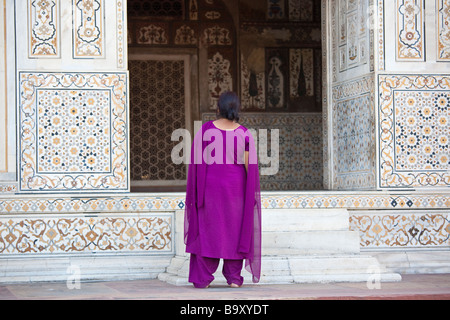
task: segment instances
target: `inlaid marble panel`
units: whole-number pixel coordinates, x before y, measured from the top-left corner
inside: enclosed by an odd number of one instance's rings
[[[2,217],[0,221],[0,254],[4,255],[15,254],[53,254],[76,253],[136,253],[143,252],[150,254],[173,253],[172,232],[172,215],[168,213],[155,215],[129,215],[125,216],[110,214],[106,217],[98,216],[87,217],[76,215],[52,216]]]
[[[436,16],[437,24],[437,28],[436,32],[437,40],[437,61],[450,61],[450,0],[437,0],[437,18]]]
[[[424,2],[423,0],[396,0],[396,9],[397,21],[396,25],[397,47],[396,59],[399,61],[411,60],[420,61],[424,61],[425,39],[423,18]]]
[[[373,78],[369,76],[346,82],[340,85],[333,87],[332,124],[333,135],[332,139],[333,143],[333,150],[332,154],[333,166],[333,187],[337,189],[364,189],[375,188],[375,146],[375,117],[373,95]]]
[[[125,0],[117,0],[116,9],[116,23],[117,33],[116,37],[117,45],[117,67],[122,70],[126,65],[127,50],[125,41],[127,40],[127,24],[125,23],[126,19],[126,9],[127,5]]]
[[[334,62],[333,73],[336,78],[337,72],[343,73],[348,70],[365,64],[369,61],[372,63],[372,56],[369,60],[369,31],[367,20],[369,4],[369,0],[362,0],[358,1],[350,0],[336,0],[331,2],[331,23],[333,27],[333,42],[334,52],[332,58]]]
[[[0,183],[0,194],[3,193],[16,193],[17,191],[17,187],[16,183]]]
[[[29,57],[32,58],[44,57],[49,58],[58,58],[60,55],[60,26],[59,21],[60,17],[59,0],[50,0],[46,1],[32,0],[28,0],[29,45]]]
[[[127,73],[98,74],[94,73],[34,73],[20,72],[19,77],[19,114],[18,118],[19,134],[18,153],[20,157],[19,167],[20,177],[20,190],[24,192],[47,192],[128,191],[127,102]]]
[[[167,195],[139,194],[131,194],[128,196],[110,195],[106,197],[76,196],[53,197],[49,195],[36,196],[32,195],[1,195],[0,200],[0,253],[5,254],[26,254],[107,253],[141,253],[150,254],[173,253],[173,211],[184,209],[184,194]],[[339,192],[268,193],[262,192],[261,205],[263,209],[342,208],[352,209],[349,219],[350,230],[359,231],[362,248],[372,249],[397,248],[449,248],[450,222],[448,212],[450,205],[450,196],[446,193],[389,194],[377,192]]]
[[[168,35],[167,28],[168,30],[168,25],[164,23],[145,23],[138,25],[137,36],[136,34],[138,44],[155,45],[165,45],[169,43]]]
[[[381,213],[373,213],[369,212],[355,212],[350,215],[350,230],[359,231],[361,248],[373,249],[390,248],[448,248],[450,236],[450,218],[449,214],[445,212],[413,211],[399,213],[398,211],[389,211]]]
[[[218,100],[221,94],[227,91],[233,91],[233,78],[231,68],[232,68],[230,58],[219,51],[212,53],[208,59],[208,78],[209,100],[209,106],[211,110],[216,110]]]
[[[395,142],[396,148],[395,159],[396,171],[444,171],[448,169],[450,164],[449,133],[449,120],[450,93],[448,90],[442,91],[432,91],[428,92],[407,90],[394,92],[395,114]]]
[[[185,210],[185,194],[150,194],[132,193],[128,195],[113,195],[93,197],[89,196],[71,196],[63,195],[56,197],[48,195],[41,195],[37,197],[33,195],[23,195],[19,196],[6,194],[1,194],[0,201],[0,216],[39,214],[89,214],[93,213],[98,214],[125,213],[162,212],[180,210]],[[262,208],[268,209],[299,208],[336,208],[359,209],[381,209],[385,210],[404,209],[420,209],[429,210],[446,209],[450,207],[450,195],[446,193],[385,194],[387,193],[361,191],[350,192],[317,191],[313,193],[309,192],[267,193],[262,191],[261,200]]]
[[[232,33],[229,27],[225,25],[219,25],[216,24],[212,25],[207,25],[203,31],[203,40],[207,45],[212,46],[216,46],[231,45],[233,42],[232,37]]]
[[[70,90],[50,89],[36,89],[36,96],[39,113],[37,124],[37,130],[39,137],[37,144],[37,164],[36,173],[42,174],[61,173],[67,172],[76,173],[90,172],[95,173],[110,172],[111,164],[111,138],[108,133],[111,125],[111,117],[109,105],[111,98],[110,90],[96,90],[74,89]]]
[[[379,77],[379,124],[380,146],[379,154],[380,168],[380,187],[441,187],[450,185],[450,161],[448,143],[450,136],[450,97],[448,93],[450,88],[450,78],[446,76],[434,75],[384,75]]]
[[[314,49],[289,49],[290,68],[289,72],[290,78],[290,96],[293,97],[314,96]]]
[[[73,58],[99,58],[104,57],[105,51],[104,45],[105,41],[104,18],[104,0],[72,0],[73,28]]]

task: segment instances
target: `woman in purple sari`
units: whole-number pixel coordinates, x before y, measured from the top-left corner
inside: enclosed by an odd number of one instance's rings
[[[259,173],[254,140],[249,130],[238,123],[239,118],[240,100],[234,92],[226,92],[219,97],[218,106],[219,120],[206,122],[195,136],[192,148],[187,180],[184,239],[186,246],[186,252],[190,253],[190,263],[189,280],[197,288],[205,288],[214,280],[213,274],[217,269],[220,259],[223,259],[223,274],[231,287],[240,287],[244,281],[241,272],[244,259],[246,269],[251,273],[253,282],[258,282],[260,278],[261,260],[261,207]]]

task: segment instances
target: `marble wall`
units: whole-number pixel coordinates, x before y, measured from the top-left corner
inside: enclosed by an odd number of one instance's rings
[[[124,0],[108,1],[108,7],[104,0],[84,1],[61,0],[47,1],[28,0],[8,3],[16,12],[16,49],[17,119],[17,151],[18,157],[17,170],[20,192],[76,192],[129,191],[128,128],[128,80],[125,36],[126,12]],[[20,18],[26,12],[27,19]]]
[[[374,47],[373,31],[370,27],[370,20],[372,16],[370,9],[371,1],[367,0],[360,1],[332,0],[329,4],[330,19],[328,25],[329,35],[328,44],[332,50],[327,54],[331,63],[328,76],[329,81],[329,102],[326,112],[328,131],[324,139],[325,151],[328,155],[328,160],[325,164],[325,174],[329,182],[327,187],[334,190],[365,189],[374,189],[376,185],[375,176],[376,169],[375,156],[376,139],[375,134],[375,107],[374,100],[375,90],[373,77],[374,57],[371,53]]]
[[[115,195],[115,196],[77,197],[41,195],[37,197],[33,195],[18,197],[3,195],[0,199],[0,252],[4,258],[9,255],[51,254],[56,256],[68,253],[120,253],[173,254],[174,246],[174,212],[184,210],[184,194],[132,194],[128,196]],[[389,195],[375,191],[371,192],[360,191],[358,194],[345,192],[262,193],[262,208],[267,210],[298,209],[322,209],[344,208],[349,210],[350,230],[358,231],[360,236],[360,245],[362,249],[372,249],[409,248],[414,249],[449,248],[450,224],[448,208],[450,204],[450,197],[447,193],[423,194],[394,193]]]
[[[14,95],[14,58],[8,53],[14,40],[10,35],[11,23],[6,19],[11,12],[9,1],[3,0],[0,3],[0,84],[0,143],[0,181],[5,180],[15,180],[15,137],[13,133],[15,128],[14,117],[15,110],[14,105],[15,98]]]
[[[23,192],[36,192],[111,191],[128,190],[128,176],[127,77],[127,73],[79,73],[19,72],[20,95],[18,120],[19,128],[19,149],[20,161],[19,166],[20,174],[19,189]]]
[[[0,127],[0,135],[1,139],[0,144],[0,173],[8,172],[8,166],[7,147],[8,143],[7,139],[8,135],[7,131],[8,127],[6,122],[7,118],[7,103],[6,99],[7,95],[6,85],[2,85],[0,88],[0,95],[2,98],[0,102],[0,117],[4,122]],[[6,72],[7,65],[6,58],[6,23],[5,14],[6,12],[5,1],[1,1],[0,4],[0,77],[2,83],[5,84],[7,83]]]
[[[330,179],[330,188],[335,189],[379,189],[448,187],[450,179],[448,172],[450,165],[447,142],[450,137],[448,88],[450,71],[448,60],[448,35],[447,31],[449,3],[445,1],[432,1],[426,8],[423,0],[369,1],[336,0],[329,3],[331,19],[329,29],[331,51],[329,57],[331,63],[330,76],[332,89],[328,92],[332,101],[327,110],[327,119],[330,130],[324,142],[330,161],[324,165]]]
[[[449,110],[450,102],[449,92],[450,76],[432,75],[420,75],[408,74],[406,75],[379,75],[379,95],[380,167],[380,187],[400,188],[409,187],[448,187],[450,183],[449,169],[450,165],[449,146],[450,132],[449,128],[450,116]]]
[[[8,137],[0,135],[0,250],[3,266],[11,259],[61,257],[80,255],[100,257],[174,256],[175,213],[184,210],[184,194],[145,194],[121,193],[129,190],[128,79],[125,2],[121,0],[71,1],[2,0],[0,32],[4,37],[6,58],[0,54],[0,76],[6,79],[7,100],[0,102],[0,118],[5,115]],[[429,251],[449,248],[450,223],[448,212],[450,201],[448,193],[449,177],[448,141],[449,135],[449,77],[448,0],[426,2],[421,0],[369,0],[365,1],[323,0],[322,5],[322,41],[328,49],[321,60],[327,65],[322,86],[327,107],[323,113],[301,113],[243,114],[243,124],[251,128],[280,129],[280,166],[278,175],[261,177],[264,189],[320,189],[322,181],[328,181],[330,188],[350,191],[263,193],[261,206],[265,209],[315,209],[344,208],[349,210],[350,229],[359,232],[361,249],[373,250],[409,249]],[[188,24],[135,25],[131,30],[133,43],[142,46],[157,42],[159,48],[183,46],[197,49],[200,33],[209,45],[199,67],[210,77],[212,85],[205,93],[202,111],[207,112],[217,92],[237,87],[238,69],[227,68],[239,59],[228,42],[237,40],[222,30],[228,25],[223,21],[196,28],[198,19],[218,20],[216,10],[196,11],[192,0]],[[320,61],[310,48],[293,47],[291,42],[308,41],[316,47],[320,41],[317,26],[300,33],[290,28],[292,37],[286,40],[279,32],[289,19],[301,24],[319,13],[316,4],[306,1],[267,1],[264,7],[263,23],[254,23],[256,34],[271,33],[285,50],[283,54],[298,76],[306,61]],[[303,68],[302,84],[306,96],[321,87],[311,69]],[[289,95],[296,96],[300,77],[289,77],[285,86]],[[250,92],[250,73],[243,68],[240,88]],[[262,94],[258,87],[267,80],[256,77],[256,96]],[[273,27],[264,31],[265,20],[274,21]],[[247,98],[257,108],[262,100]],[[164,29],[174,33],[173,37],[165,38]],[[322,176],[323,160],[327,176]],[[387,191],[360,191],[380,189]]]
[[[374,85],[374,83],[371,75],[345,82],[343,84],[333,87],[333,104],[331,110],[333,116],[332,121],[332,130],[333,134],[332,143],[333,152],[332,156],[333,184],[335,189],[370,189],[375,187],[375,147],[376,149],[375,136]]]
[[[450,3],[444,0],[427,2],[420,0],[400,0],[396,1],[377,1],[378,9],[377,26],[380,46],[377,51],[378,69],[376,82],[378,95],[377,102],[378,107],[377,114],[378,119],[377,132],[379,138],[378,161],[379,166],[378,179],[378,186],[383,189],[406,188],[425,188],[448,187],[450,183],[448,147],[450,136],[450,102],[448,94],[449,87],[450,65],[448,61],[448,45],[450,40],[448,30]]]
[[[65,214],[61,216],[35,215],[24,217],[18,216],[0,220],[0,226],[0,255],[20,254],[24,256],[31,254],[48,254],[57,255],[67,253],[124,253],[169,254],[173,252],[172,233],[172,214],[147,214],[131,215],[109,214],[103,217],[96,216],[86,217],[78,214],[72,215]]]

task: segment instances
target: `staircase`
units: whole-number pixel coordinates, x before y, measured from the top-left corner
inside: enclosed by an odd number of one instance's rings
[[[359,236],[357,232],[349,230],[349,212],[345,209],[263,209],[262,214],[262,270],[260,284],[293,283],[340,282],[364,282],[401,281],[401,276],[396,273],[386,271],[374,256],[360,254]],[[184,251],[183,238],[183,212],[179,211],[176,217],[176,253],[165,273],[159,274],[158,279],[177,285],[188,285],[189,257]],[[214,283],[225,283],[220,265],[215,275]],[[251,275],[244,270],[245,283],[251,283]]]

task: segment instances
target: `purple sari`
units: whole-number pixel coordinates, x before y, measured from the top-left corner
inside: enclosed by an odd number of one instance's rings
[[[200,131],[196,134],[191,151],[191,161],[188,169],[184,229],[184,240],[187,252],[210,258],[237,259],[245,259],[245,267],[252,275],[253,282],[259,282],[261,266],[261,205],[259,175],[255,144],[252,136],[249,130],[242,126],[234,130],[222,130],[215,127],[212,120],[203,125]],[[248,167],[246,172],[244,161],[245,150],[249,152]]]

